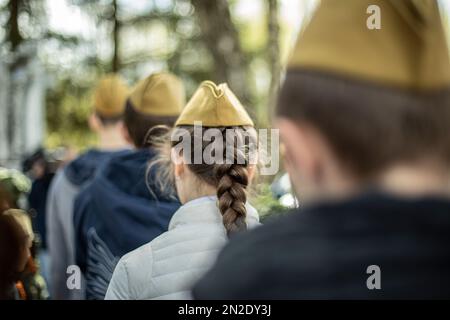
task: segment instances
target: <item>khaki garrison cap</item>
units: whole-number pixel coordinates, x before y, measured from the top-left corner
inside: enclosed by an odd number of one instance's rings
[[[302,69],[322,71],[373,82],[383,85],[423,91],[446,88],[450,86],[450,67],[448,47],[437,1],[433,0],[322,0],[313,18],[300,35],[295,49],[288,65],[288,70]],[[379,7],[381,29],[369,29],[366,23],[373,13],[369,7],[374,5]]]
[[[226,84],[217,85],[211,81],[206,81],[202,83],[186,106],[176,123],[175,126],[188,125],[194,125],[195,122],[201,122],[204,127],[220,127],[243,126],[254,126],[254,124],[244,107]]]
[[[156,73],[140,81],[133,90],[130,96],[130,100],[133,108],[139,113],[151,116],[178,116],[186,103],[185,90],[184,86],[181,80],[173,74],[167,73]]]
[[[125,103],[129,93],[129,89],[122,79],[122,78],[117,75],[113,74],[109,74],[101,79],[98,84],[94,93],[93,99],[94,101],[94,108],[96,112],[102,116],[107,117],[113,117],[120,116],[124,111],[125,107]]]

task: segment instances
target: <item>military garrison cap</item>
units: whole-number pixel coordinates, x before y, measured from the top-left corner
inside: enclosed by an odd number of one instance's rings
[[[178,119],[175,126],[188,125],[194,125],[195,122],[201,122],[204,127],[218,127],[241,126],[254,126],[254,124],[244,107],[227,85],[223,84],[217,85],[211,81],[204,81],[196,91]]]

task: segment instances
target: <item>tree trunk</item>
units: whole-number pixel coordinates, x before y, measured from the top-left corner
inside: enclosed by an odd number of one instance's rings
[[[268,60],[270,65],[271,79],[268,99],[269,111],[269,118],[274,116],[277,99],[280,86],[281,76],[280,48],[279,43],[279,35],[280,31],[279,20],[279,5],[278,0],[267,0],[268,18],[268,45],[267,43]]]
[[[245,103],[249,101],[249,97],[247,85],[247,63],[243,52],[240,45],[238,33],[232,21],[229,6],[227,0],[192,0],[198,19],[205,43],[214,60],[215,71],[213,80],[216,82],[227,82],[238,97]]]
[[[19,46],[23,39],[20,33],[18,19],[19,21],[19,17],[21,2],[23,0],[10,0],[7,5],[10,15],[7,24],[7,40],[11,45],[11,51],[15,51],[18,46]]]
[[[112,16],[113,24],[113,42],[114,50],[112,64],[112,70],[113,72],[117,72],[119,71],[121,66],[120,57],[120,34],[121,24],[118,17],[118,5],[117,0],[113,0],[113,18]]]

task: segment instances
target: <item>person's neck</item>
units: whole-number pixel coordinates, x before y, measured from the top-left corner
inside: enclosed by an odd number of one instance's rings
[[[123,149],[129,146],[119,129],[114,128],[110,128],[108,129],[104,129],[99,132],[98,133],[99,145],[99,149],[104,150],[118,150]]]
[[[204,188],[203,190],[199,190],[199,192],[196,192],[190,195],[187,198],[185,203],[187,203],[191,201],[205,197],[213,197],[217,196],[217,190],[213,188]]]
[[[313,197],[306,198],[306,202],[319,202],[325,200],[339,200],[351,198],[370,189],[406,198],[415,197],[437,196],[440,197],[450,197],[450,171],[444,166],[439,166],[432,162],[423,162],[419,164],[409,165],[402,164],[393,166],[369,181],[361,181],[343,176],[334,180],[333,184],[323,188],[321,192],[314,194]]]
[[[402,196],[410,197],[434,195],[439,196],[450,196],[450,171],[446,168],[431,164],[424,164],[420,165],[410,165],[412,166],[403,165],[395,166],[383,173],[378,180],[378,183],[381,189],[388,192]]]

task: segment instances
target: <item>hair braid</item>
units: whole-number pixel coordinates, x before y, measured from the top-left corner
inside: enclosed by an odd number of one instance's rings
[[[217,194],[219,201],[219,209],[223,217],[223,222],[228,235],[230,236],[236,233],[247,229],[246,220],[247,211],[245,206],[247,199],[246,189],[248,185],[248,173],[246,164],[237,164],[235,160],[232,164],[224,164],[216,166],[216,175],[218,182]],[[239,151],[235,148],[234,153]]]

